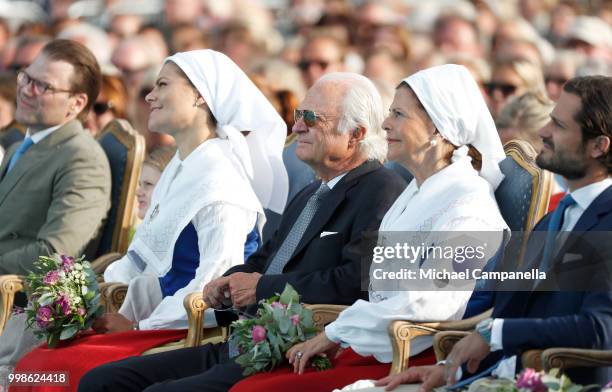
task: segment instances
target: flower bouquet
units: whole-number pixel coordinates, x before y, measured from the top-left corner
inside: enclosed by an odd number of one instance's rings
[[[26,290],[30,300],[25,310],[27,317],[27,326],[33,329],[35,335],[39,338],[45,338],[49,348],[54,348],[61,341],[73,338],[78,332],[89,329],[95,319],[104,312],[100,304],[100,296],[95,274],[90,265],[83,257],[76,259],[72,257],[57,254],[50,257],[42,256],[34,263],[34,269],[26,278]]]
[[[559,369],[552,369],[547,373],[542,371],[538,372],[530,368],[526,368],[518,375],[515,380],[500,378],[501,379],[486,378],[478,380],[473,383],[469,386],[468,392],[586,392],[592,390],[598,390],[601,388],[596,385],[583,386],[574,384],[566,375],[561,374]]]
[[[311,310],[305,308],[299,301],[299,295],[291,285],[287,284],[281,294],[259,302],[259,308],[254,318],[243,318],[232,323],[232,335],[230,339],[230,345],[235,344],[240,354],[235,361],[244,368],[243,375],[248,376],[259,372],[272,370],[285,360],[284,354],[294,345],[314,337],[318,331],[314,324]],[[312,365],[320,371],[331,367],[329,359],[319,356],[312,361]]]

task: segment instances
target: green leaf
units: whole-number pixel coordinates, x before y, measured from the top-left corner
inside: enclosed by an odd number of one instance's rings
[[[280,320],[278,325],[281,333],[286,334],[288,333],[291,326],[292,325],[290,320],[288,318],[284,318]]]
[[[63,330],[62,331],[60,335],[60,340],[66,340],[72,338],[79,331],[78,326],[74,325],[68,327]]]
[[[281,294],[279,302],[280,302],[287,305],[291,303],[299,303],[299,296],[297,292],[289,283],[287,283],[282,293]]]

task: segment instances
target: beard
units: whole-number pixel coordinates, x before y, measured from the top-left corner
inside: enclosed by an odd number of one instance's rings
[[[537,155],[536,160],[537,165],[541,168],[560,175],[569,180],[575,180],[583,178],[586,174],[588,165],[583,143],[574,151],[556,151],[553,146],[553,150],[549,150],[550,155],[546,155],[545,150],[543,150]]]

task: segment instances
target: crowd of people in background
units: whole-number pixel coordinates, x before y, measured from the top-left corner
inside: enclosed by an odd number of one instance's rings
[[[421,69],[445,63],[465,64],[476,79],[496,121],[503,121],[502,108],[513,99],[529,92],[532,101],[544,111],[558,98],[564,82],[575,76],[612,73],[612,4],[606,1],[548,0],[487,1],[483,0],[422,2],[398,0],[370,1],[235,0],[222,2],[207,0],[168,0],[161,2],[116,0],[82,1],[63,0],[55,1],[36,0],[31,2],[20,2],[3,15],[0,8],[0,126],[8,126],[13,119],[16,71],[30,64],[44,45],[53,38],[66,38],[79,41],[92,50],[101,66],[104,77],[101,91],[87,122],[87,127],[94,135],[113,117],[127,118],[136,129],[145,135],[147,150],[174,143],[171,137],[150,132],[147,127],[148,107],[144,98],[151,89],[163,59],[171,53],[209,47],[226,54],[248,74],[286,121],[289,131],[293,123],[293,110],[310,86],[324,73],[338,71],[360,72],[374,82],[388,108],[398,80]],[[532,141],[534,136],[525,131],[521,136]],[[0,145],[5,149],[9,146],[0,137]]]

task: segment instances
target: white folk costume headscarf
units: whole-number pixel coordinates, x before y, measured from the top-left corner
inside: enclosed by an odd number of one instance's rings
[[[459,148],[454,152],[453,161],[459,156],[467,155],[469,144],[476,148],[482,156],[482,168],[479,174],[488,181],[495,190],[504,177],[499,167],[498,163],[506,157],[493,120],[475,80],[464,66],[452,64],[446,64],[429,68],[418,72],[403,80],[409,85],[420,101],[442,137]]]
[[[222,53],[207,49],[178,53],[167,58],[181,68],[204,99],[218,123],[218,137],[229,139],[250,178],[254,190],[263,206],[277,213],[283,213],[288,193],[288,179],[282,156],[286,135],[286,125],[274,108],[261,92],[235,63]],[[246,139],[240,134],[241,130],[250,132]]]

